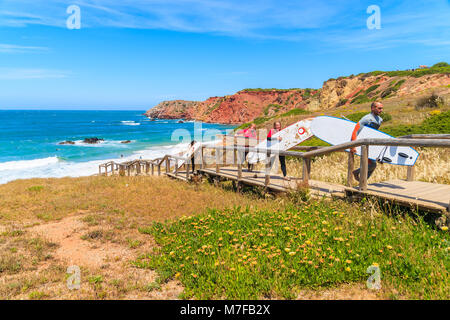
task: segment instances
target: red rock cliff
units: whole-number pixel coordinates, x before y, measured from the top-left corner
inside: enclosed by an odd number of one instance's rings
[[[395,76],[391,77],[384,73],[378,74],[369,73],[356,76],[344,77],[325,81],[322,88],[318,90],[312,89],[248,89],[240,91],[232,95],[221,97],[212,97],[204,101],[187,101],[179,100],[162,102],[146,112],[147,117],[155,118],[196,120],[213,123],[238,124],[249,122],[259,117],[269,117],[282,114],[295,108],[305,109],[311,111],[325,110],[343,105],[368,103],[372,101],[400,97],[421,95],[426,90],[438,88],[450,94],[450,73],[444,73],[430,74],[419,77],[405,76]]]

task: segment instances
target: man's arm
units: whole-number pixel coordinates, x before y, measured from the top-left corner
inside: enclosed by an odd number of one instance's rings
[[[360,127],[361,127],[359,122],[358,122],[355,127],[352,133],[351,140],[352,141],[356,140],[358,131],[359,131]],[[350,150],[352,153],[356,153],[356,148],[353,148]]]

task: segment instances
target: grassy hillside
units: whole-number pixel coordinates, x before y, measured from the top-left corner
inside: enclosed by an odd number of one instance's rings
[[[428,101],[435,95],[432,91],[426,93],[421,97],[394,98],[383,101],[384,109],[384,114],[382,115],[384,122],[380,130],[395,136],[399,136],[417,133],[450,133],[449,127],[450,97],[449,95],[438,96],[438,101],[434,98],[433,102],[424,103],[423,100]],[[370,102],[367,103],[347,106],[343,105],[329,110],[323,111],[311,112],[300,109],[294,109],[284,114],[271,117],[264,117],[255,119],[254,123],[256,123],[258,128],[263,128],[270,129],[275,121],[280,121],[284,127],[303,119],[324,115],[328,115],[338,117],[345,117],[353,121],[358,121],[361,117],[370,112]],[[313,138],[303,143],[305,145],[328,145],[315,138]],[[249,126],[251,122],[239,126],[235,129],[245,128]]]
[[[362,73],[357,76],[369,76],[386,75],[390,77],[402,76],[421,77],[425,75],[442,73],[443,74],[450,73],[450,65],[445,62],[436,63],[436,64],[429,68],[411,70],[391,71],[375,71],[367,73]]]
[[[415,298],[424,299],[448,299],[449,272],[447,268],[450,234],[426,223],[419,217],[414,220],[391,209],[390,217],[381,212],[375,203],[367,202],[354,204],[338,201],[301,200],[305,195],[301,192],[274,199],[261,197],[254,193],[239,194],[204,183],[191,185],[161,177],[85,177],[87,178],[36,179],[17,181],[0,186],[0,299],[93,299],[260,298],[325,298],[330,296],[342,299],[354,298],[391,299]],[[377,265],[381,269],[382,289],[374,292],[366,288],[367,267]],[[69,290],[66,285],[68,277],[67,266],[74,264],[81,268],[81,286],[79,290]]]

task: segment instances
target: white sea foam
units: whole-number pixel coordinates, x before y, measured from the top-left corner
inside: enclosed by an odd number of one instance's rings
[[[186,150],[188,145],[187,142],[175,145],[151,147],[147,149],[138,151],[129,156],[121,158],[98,160],[83,162],[74,162],[61,160],[56,157],[52,157],[40,159],[31,160],[15,161],[0,163],[0,185],[16,179],[43,178],[78,177],[92,175],[98,173],[98,166],[103,163],[110,161],[114,161],[118,163],[137,159],[153,159],[161,157],[167,154],[175,154],[180,153]]]
[[[135,126],[141,125],[141,123],[137,123],[134,121],[122,121],[120,122],[124,125]]]
[[[36,168],[51,165],[59,162],[58,157],[54,156],[56,157],[51,157],[39,159],[29,160],[12,161],[0,163],[0,171],[13,170],[18,170]]]

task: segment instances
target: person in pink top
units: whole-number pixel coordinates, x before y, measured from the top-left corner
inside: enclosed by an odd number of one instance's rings
[[[276,139],[276,140],[280,141],[283,139],[280,137],[276,138],[272,138],[273,135],[282,130],[281,123],[280,121],[276,121],[273,126],[273,127],[269,132],[267,138],[267,147],[270,148],[272,144],[272,141]],[[283,175],[283,179],[289,181],[291,180],[287,175],[285,156],[283,156],[279,155],[278,157]]]
[[[249,128],[240,131],[236,134],[239,135],[244,136],[246,139],[247,137],[246,141],[245,146],[248,147],[251,145],[248,140],[251,139],[257,139],[256,125],[253,123],[252,123]],[[253,164],[248,163],[248,171],[250,171],[250,173],[253,169]],[[248,154],[248,151],[246,151],[244,155],[244,158],[245,160]]]

